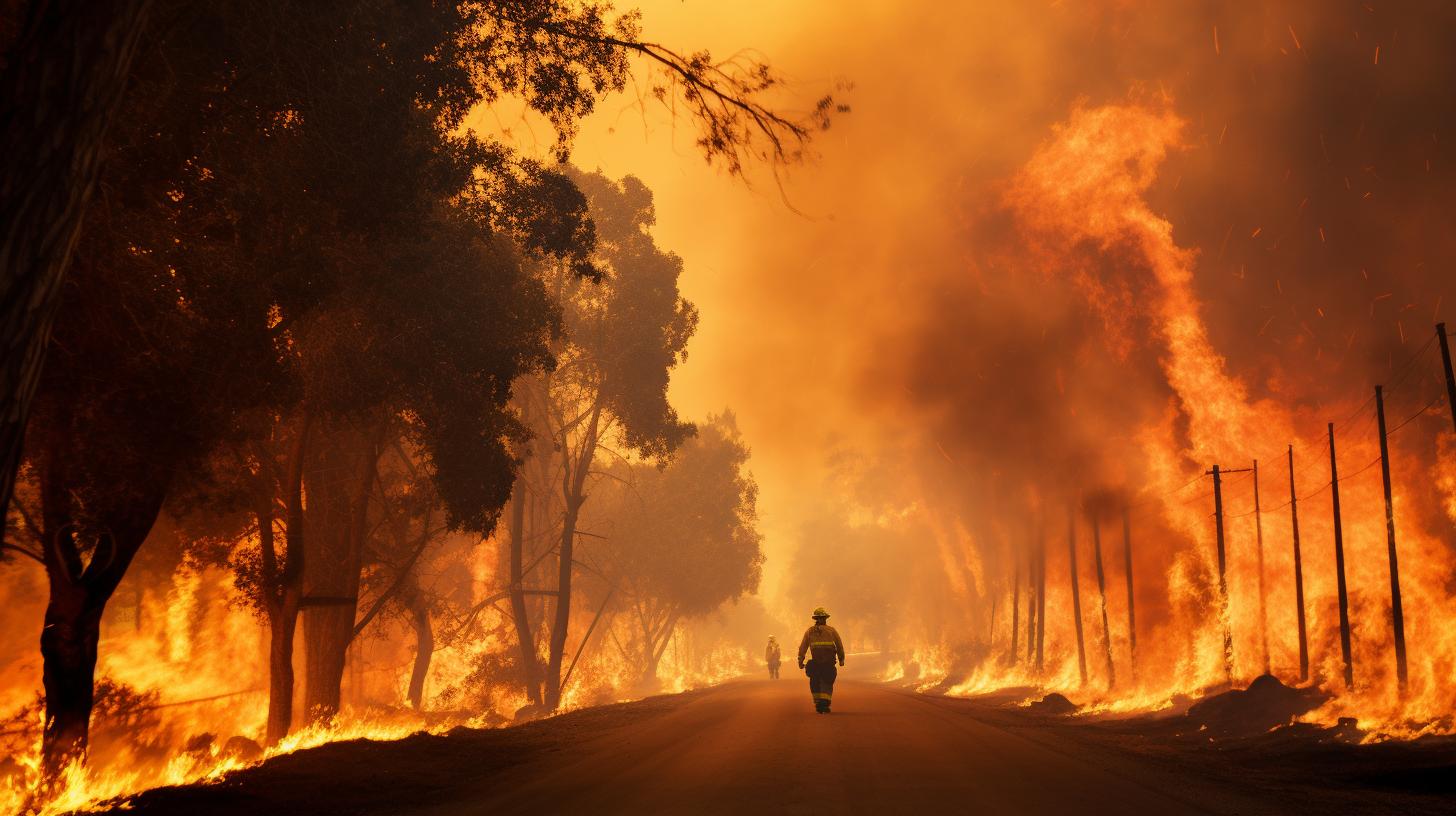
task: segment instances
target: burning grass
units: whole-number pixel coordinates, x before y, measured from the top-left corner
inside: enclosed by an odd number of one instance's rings
[[[0,724],[0,747],[8,757],[0,766],[0,813],[57,814],[79,811],[128,798],[151,788],[216,781],[237,770],[307,748],[347,740],[395,741],[416,733],[441,734],[458,726],[493,728],[510,724],[527,701],[514,682],[509,656],[513,643],[488,635],[502,624],[488,613],[482,623],[486,636],[439,649],[432,665],[428,703],[421,712],[402,705],[412,661],[399,659],[389,638],[361,641],[359,666],[349,675],[351,703],[332,720],[301,727],[270,748],[262,746],[267,704],[265,635],[258,619],[238,603],[229,577],[221,572],[181,570],[174,576],[170,590],[146,596],[139,628],[135,614],[119,606],[104,631],[88,762],[70,766],[50,786],[42,787],[39,752],[44,700],[37,694]],[[642,683],[636,669],[609,648],[587,649],[558,714],[585,707],[698,688],[742,675],[750,666],[747,650],[715,641],[699,644],[686,629],[665,653],[655,682]]]

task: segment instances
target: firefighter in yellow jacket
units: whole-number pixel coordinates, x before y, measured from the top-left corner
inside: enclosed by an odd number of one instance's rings
[[[810,689],[817,713],[830,714],[833,685],[837,675],[836,658],[839,666],[844,666],[845,652],[841,638],[835,629],[827,625],[828,613],[822,606],[812,612],[814,623],[805,633],[798,648],[798,666],[805,670],[810,682]],[[806,665],[805,656],[807,652],[810,656]]]
[[[781,652],[780,647],[774,636],[770,636],[766,650],[766,662],[769,672],[770,679],[779,679],[779,667],[781,663]]]

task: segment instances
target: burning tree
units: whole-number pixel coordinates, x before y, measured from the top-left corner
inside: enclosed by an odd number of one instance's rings
[[[765,157],[785,160],[834,107],[826,100],[803,122],[779,116],[757,101],[772,75],[685,57],[642,40],[635,14],[612,21],[596,6],[392,2],[359,7],[279,0],[265,4],[132,3],[114,15],[54,4],[12,4],[5,78],[5,115],[87,42],[104,41],[104,53],[67,90],[94,100],[95,117],[38,128],[6,127],[4,209],[24,216],[0,243],[7,285],[7,303],[39,305],[15,324],[5,397],[20,420],[48,336],[54,292],[61,299],[51,368],[38,387],[35,426],[24,455],[34,482],[11,527],[28,527],[34,539],[20,550],[46,566],[52,593],[43,640],[47,690],[46,769],[51,773],[84,754],[100,615],[164,506],[181,501],[235,513],[241,500],[252,523],[231,540],[256,552],[251,588],[273,631],[270,742],[290,728],[292,633],[301,610],[310,641],[307,703],[324,717],[337,708],[342,656],[355,632],[363,554],[378,514],[374,505],[380,454],[396,439],[408,439],[438,493],[441,519],[460,530],[489,531],[506,499],[526,430],[505,407],[513,379],[547,365],[554,310],[523,264],[554,258],[574,288],[593,246],[579,195],[571,181],[460,130],[467,111],[507,95],[519,96],[558,127],[560,152],[599,97],[625,87],[631,55],[651,57],[707,128],[702,150],[734,168],[760,144]],[[83,157],[73,177],[28,173],[37,147],[55,142]],[[65,286],[58,284],[97,172],[106,205],[88,219]],[[603,408],[633,418],[630,376],[603,391]],[[626,319],[597,340],[635,354]],[[631,438],[646,450],[686,430],[668,419],[664,431]],[[54,193],[36,209],[18,207],[37,182]],[[20,427],[9,422],[0,446],[9,451]]]

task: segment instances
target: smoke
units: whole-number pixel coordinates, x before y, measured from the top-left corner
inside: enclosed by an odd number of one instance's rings
[[[836,515],[883,534],[885,560],[912,558],[938,576],[938,588],[886,586],[903,597],[906,643],[947,643],[946,628],[1008,644],[1010,580],[1039,541],[1048,544],[1048,640],[1059,672],[1073,650],[1066,590],[1068,515],[1075,520],[1088,655],[1095,671],[1103,644],[1088,527],[1100,521],[1114,653],[1128,663],[1119,511],[1130,506],[1142,656],[1185,689],[1223,679],[1208,467],[1245,468],[1259,457],[1263,526],[1272,663],[1288,674],[1294,655],[1286,445],[1292,445],[1306,536],[1307,603],[1316,673],[1339,676],[1331,538],[1325,422],[1338,422],[1342,476],[1374,459],[1371,385],[1391,384],[1390,424],[1417,417],[1392,439],[1401,545],[1411,591],[1443,604],[1450,522],[1441,505],[1437,408],[1421,413],[1441,388],[1427,341],[1453,295],[1452,168],[1444,145],[1452,120],[1454,9],[1440,3],[1127,2],[973,3],[927,12],[897,4],[809,4],[794,13],[758,6],[726,19],[696,4],[643,9],[662,37],[722,48],[750,41],[802,87],[847,77],[853,110],[819,141],[817,162],[787,172],[782,194],[808,218],[786,213],[771,179],[748,191],[682,165],[683,157],[631,156],[672,142],[673,135],[619,115],[585,136],[577,158],[643,174],[663,205],[659,234],[687,260],[686,293],[703,308],[703,324],[673,394],[688,407],[735,407],[753,451],[768,531],[767,597],[790,614],[803,614],[797,574],[825,557],[821,518]],[[1378,686],[1388,672],[1389,602],[1377,466],[1343,486],[1359,667]],[[1226,484],[1230,621],[1238,676],[1261,670],[1252,476],[1237,473]],[[828,451],[852,450],[880,493],[847,487]],[[909,518],[933,546],[912,551],[895,543]]]

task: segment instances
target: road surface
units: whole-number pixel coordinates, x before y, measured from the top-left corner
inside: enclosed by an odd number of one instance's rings
[[[479,813],[527,813],[535,803],[551,801],[568,813],[743,813],[748,812],[918,814],[973,811],[996,814],[1166,814],[1211,812],[1198,796],[1170,779],[1149,778],[1145,769],[1124,767],[1071,747],[1037,742],[984,723],[948,701],[876,684],[843,682],[837,685],[834,714],[814,714],[806,683],[791,674],[778,682],[734,683],[630,731],[588,741],[568,753],[514,768],[478,800]],[[467,812],[453,802],[417,812],[443,815]]]
[[[1357,799],[1312,787],[1246,783],[1200,772],[1205,764],[1166,750],[1132,751],[1106,741],[1089,729],[963,700],[936,698],[869,682],[840,681],[831,716],[814,714],[805,680],[788,671],[782,681],[744,680],[698,692],[585,711],[509,729],[418,736],[400,742],[339,744],[280,758],[220,785],[156,791],[133,803],[132,814],[431,814],[776,814],[1110,814],[1408,812],[1423,810],[1367,791]]]

